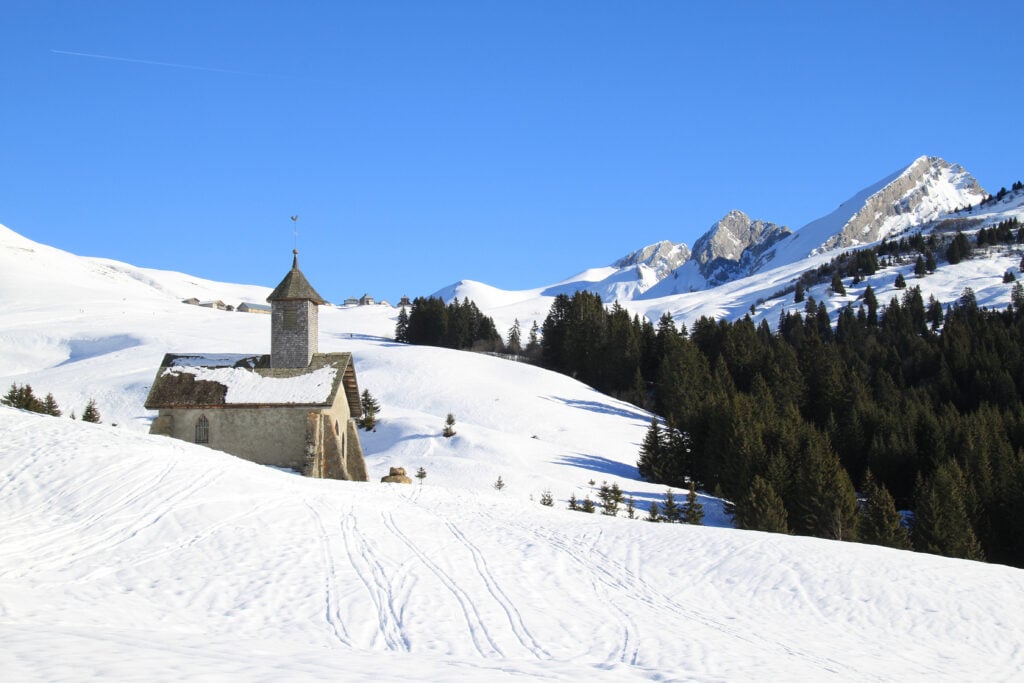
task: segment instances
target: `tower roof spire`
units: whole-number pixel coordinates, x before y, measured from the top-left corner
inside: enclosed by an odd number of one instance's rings
[[[299,268],[297,259],[298,249],[293,249],[293,261],[292,268],[280,283],[268,297],[267,302],[290,300],[308,300],[318,305],[327,303],[310,284]]]

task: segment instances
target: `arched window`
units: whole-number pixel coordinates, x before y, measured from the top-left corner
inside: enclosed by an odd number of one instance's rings
[[[201,415],[196,422],[195,429],[195,443],[209,443],[209,425],[207,417],[205,415]]]

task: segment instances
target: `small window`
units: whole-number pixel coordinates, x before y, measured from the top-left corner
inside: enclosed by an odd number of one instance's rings
[[[209,425],[207,417],[205,415],[201,415],[196,422],[195,431],[195,443],[205,444],[209,442]]]
[[[288,305],[283,311],[283,329],[288,330],[293,330],[297,329],[297,309],[292,305]]]

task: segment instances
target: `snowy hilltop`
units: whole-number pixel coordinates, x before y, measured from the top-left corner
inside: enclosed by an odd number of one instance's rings
[[[528,680],[924,679],[1013,679],[1024,669],[1018,639],[1024,628],[1024,571],[852,543],[734,530],[718,499],[702,495],[706,526],[670,525],[566,510],[567,498],[595,498],[601,483],[614,482],[635,501],[639,517],[666,489],[641,480],[634,463],[652,415],[562,375],[496,357],[391,342],[398,312],[388,306],[324,307],[320,318],[321,348],[353,353],[360,384],[382,404],[377,429],[362,436],[371,483],[306,479],[195,445],[147,434],[153,415],[141,405],[166,348],[213,354],[267,352],[270,317],[183,304],[185,298],[263,302],[270,287],[221,283],[63,252],[0,229],[0,384],[31,384],[40,395],[52,392],[66,417],[46,417],[0,406],[0,513],[6,521],[0,539],[0,666],[10,680],[208,678],[475,681],[515,676]],[[465,282],[498,310],[525,311],[545,300],[539,289],[533,302]],[[427,474],[413,485],[376,484],[392,465]],[[87,424],[66,418],[94,397],[104,424]],[[746,303],[752,285],[726,284],[719,296]],[[454,437],[440,435],[448,413],[456,417]],[[701,306],[724,306],[725,299],[707,298]],[[555,498],[552,508],[539,504],[547,491]]]

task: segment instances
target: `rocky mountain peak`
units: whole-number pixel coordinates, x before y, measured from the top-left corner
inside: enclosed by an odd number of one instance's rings
[[[674,243],[668,240],[664,240],[642,248],[614,262],[612,266],[616,268],[627,268],[633,266],[646,266],[654,272],[658,280],[662,279],[689,259],[691,255],[689,247],[684,243]]]
[[[821,246],[822,250],[849,247],[873,242],[902,231],[913,225],[924,223],[959,206],[975,203],[985,197],[985,192],[976,179],[959,165],[952,164],[938,157],[921,156],[902,171],[886,180],[882,186],[872,193],[858,205],[853,205],[853,200],[840,206],[841,211],[848,206],[852,213],[839,231],[828,238]]]
[[[707,232],[698,239],[694,246],[692,257],[703,265],[718,259],[724,259],[732,261],[739,261],[748,249],[762,247],[765,242],[772,242],[791,233],[787,227],[760,220],[753,220],[740,210],[732,210],[711,226]]]

